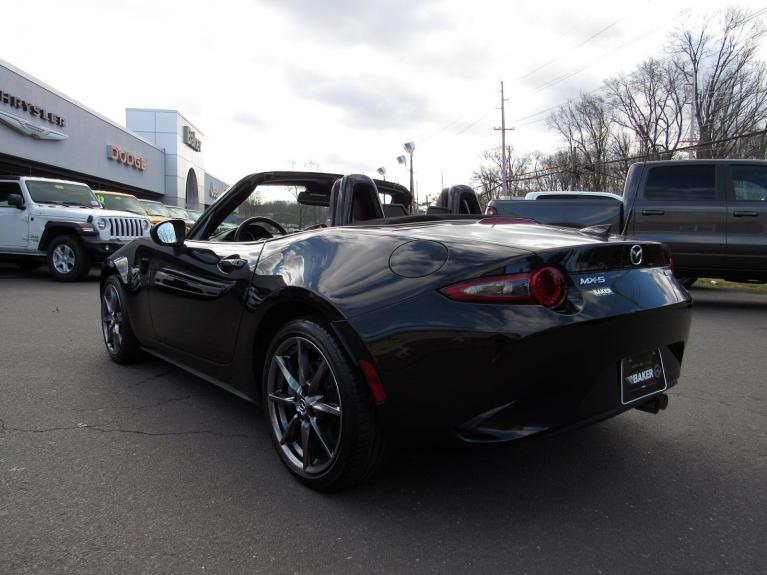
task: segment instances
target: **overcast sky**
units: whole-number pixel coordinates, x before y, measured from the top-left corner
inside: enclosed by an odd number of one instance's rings
[[[405,141],[415,141],[416,178],[420,195],[438,193],[442,175],[446,184],[467,183],[484,150],[499,144],[499,80],[504,79],[508,98],[507,124],[516,127],[507,140],[517,151],[550,150],[558,144],[540,112],[583,92],[598,88],[604,78],[625,71],[646,57],[662,55],[670,31],[724,5],[713,1],[538,1],[532,2],[366,0],[133,1],[37,1],[32,5],[16,2],[4,3],[1,57],[114,121],[125,124],[125,107],[177,108],[202,130],[206,170],[231,183],[249,172],[310,167],[324,171],[375,175],[376,167],[385,166],[389,178],[407,184],[406,170],[395,162]],[[743,1],[736,3],[752,12],[767,6],[765,0]]]

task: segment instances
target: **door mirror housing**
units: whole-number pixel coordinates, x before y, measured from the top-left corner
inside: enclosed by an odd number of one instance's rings
[[[14,207],[18,209],[24,209],[24,201],[22,195],[18,194],[12,194],[8,194],[7,199],[8,205]]]
[[[150,235],[155,243],[166,246],[180,246],[184,243],[186,231],[186,226],[184,220],[180,219],[170,219],[160,222],[151,228]]]

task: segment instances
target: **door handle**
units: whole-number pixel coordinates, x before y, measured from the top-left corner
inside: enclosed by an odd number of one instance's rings
[[[755,211],[748,211],[736,210],[734,211],[733,212],[733,216],[736,217],[757,217],[759,212]]]
[[[665,214],[665,211],[661,209],[643,209],[642,211],[642,215],[649,215],[647,216],[654,215],[661,216]]]
[[[247,260],[243,259],[238,256],[229,256],[229,257],[222,259],[218,262],[218,267],[222,271],[227,273],[237,269],[241,269],[243,267],[247,264]]]

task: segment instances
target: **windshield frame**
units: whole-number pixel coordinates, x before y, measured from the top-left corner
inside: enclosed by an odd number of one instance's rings
[[[217,238],[227,231],[237,227],[243,222],[254,217],[259,217],[274,221],[284,228],[289,234],[325,225],[329,218],[329,206],[310,205],[297,200],[300,193],[307,191],[307,187],[302,184],[288,184],[267,182],[256,185],[248,195],[232,209],[228,212],[226,216],[212,232],[208,238]]]

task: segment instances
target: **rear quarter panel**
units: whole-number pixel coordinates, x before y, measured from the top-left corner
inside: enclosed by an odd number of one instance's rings
[[[441,265],[433,265],[433,261],[424,261],[424,266],[432,272],[420,277],[405,277],[393,271],[390,261],[394,251],[415,241],[425,242],[425,246],[444,245],[439,241],[415,238],[408,231],[383,233],[375,229],[347,227],[290,236],[266,243],[252,282],[259,298],[263,299],[288,287],[304,288],[326,300],[346,318],[407,300],[425,290],[444,286],[454,281],[467,278],[494,265],[502,267],[505,260],[529,253],[524,249],[489,244],[482,252],[477,250],[476,243],[469,238],[464,243],[459,240],[452,241],[444,250],[446,257]],[[415,259],[419,257],[417,250],[410,252],[408,257]]]

